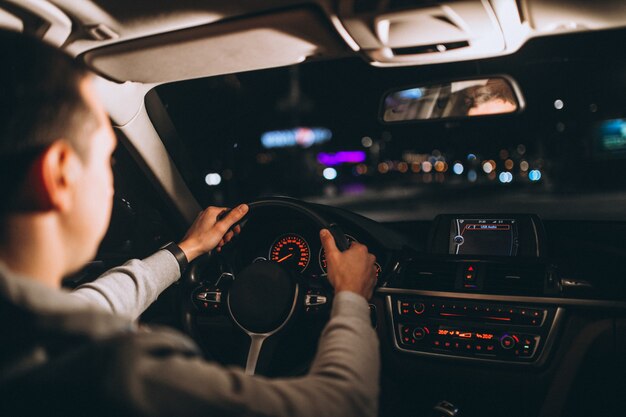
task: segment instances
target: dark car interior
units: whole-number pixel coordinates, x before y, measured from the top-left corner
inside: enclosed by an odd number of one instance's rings
[[[328,226],[338,238],[365,244],[376,257],[378,277],[369,312],[381,344],[380,416],[624,416],[621,400],[626,392],[626,128],[626,5],[619,1],[454,1],[220,2],[163,4],[93,0],[80,4],[63,0],[23,2],[0,0],[1,25],[36,35],[83,60],[99,75],[102,94],[119,139],[114,170],[116,191],[111,225],[95,260],[64,283],[70,289],[131,258],[145,257],[169,241],[180,239],[200,208],[215,205],[231,207],[244,201],[252,206],[238,237],[220,252],[195,261],[180,281],[165,291],[141,318],[143,326],[168,325],[190,334],[208,359],[235,366],[248,367],[254,339],[234,317],[227,297],[250,267],[269,264],[294,277],[302,289],[300,310],[292,322],[266,338],[256,363],[256,373],[271,376],[304,375],[316,351],[317,341],[329,317],[333,294],[318,233]],[[492,77],[504,79],[514,91],[516,110],[475,117],[445,113],[453,104],[453,81],[472,87]],[[409,99],[421,100],[432,85],[428,120],[385,120],[385,96],[403,90]],[[282,287],[269,282],[255,289],[277,299]]]

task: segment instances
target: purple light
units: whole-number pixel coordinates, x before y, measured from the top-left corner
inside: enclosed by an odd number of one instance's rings
[[[346,194],[347,195],[358,195],[363,193],[367,190],[366,189],[365,185],[357,183],[353,183],[345,186],[341,188],[342,193]]]
[[[345,163],[360,163],[365,161],[366,155],[364,151],[342,151],[335,153],[319,153],[317,157],[318,162],[323,165],[328,166],[333,166]]]

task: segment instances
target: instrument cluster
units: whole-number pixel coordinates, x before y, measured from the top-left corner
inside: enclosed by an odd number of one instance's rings
[[[320,243],[316,242],[315,246],[319,246],[314,263],[311,262],[312,254],[311,245],[304,237],[297,233],[284,233],[277,237],[271,245],[269,249],[268,260],[282,264],[286,267],[301,273],[306,271],[312,274],[317,274],[318,268],[322,275],[326,275],[327,271],[327,262],[325,252]],[[380,264],[375,262],[377,277],[381,274],[382,268]],[[345,235],[349,243],[358,242],[358,240],[350,235]],[[257,257],[257,261],[264,260],[263,257]],[[368,249],[372,252],[372,248]]]

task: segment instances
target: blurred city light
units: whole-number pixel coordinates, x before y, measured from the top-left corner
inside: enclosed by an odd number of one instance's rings
[[[323,128],[312,128],[300,127],[295,129],[271,131],[264,133],[261,137],[261,143],[266,149],[275,148],[279,148],[299,146],[303,148],[307,148],[313,145],[328,142],[332,137],[332,133],[329,129]]]
[[[339,165],[345,163],[360,163],[365,161],[366,155],[364,151],[341,151],[336,153],[320,153],[317,155],[317,159],[320,164],[327,166],[334,166]]]
[[[329,180],[333,180],[337,177],[337,173],[336,169],[330,167],[323,169],[323,175],[325,179]]]
[[[356,174],[363,175],[367,173],[368,171],[368,167],[364,164],[360,164],[355,167]]]
[[[366,147],[367,148],[371,147],[373,144],[373,140],[369,137],[366,136],[362,138],[361,141],[362,146]]]
[[[210,173],[205,176],[205,181],[207,185],[212,186],[216,186],[220,184],[222,180],[220,174],[216,173]]]
[[[464,172],[464,168],[462,164],[459,162],[458,162],[453,165],[453,172],[458,175],[460,175]]]
[[[541,172],[538,170],[531,170],[528,175],[529,179],[534,182],[539,181],[541,178]]]
[[[499,181],[502,183],[508,183],[512,182],[513,178],[513,175],[509,172],[501,172],[499,175]]]
[[[491,160],[487,161],[485,161],[482,166],[483,171],[487,174],[489,174],[493,172],[496,168],[496,166],[495,161]]]
[[[469,181],[471,182],[475,182],[477,179],[477,174],[475,170],[470,170],[467,176]]]
[[[528,171],[529,167],[529,163],[527,161],[523,160],[520,163],[520,167],[521,171],[525,172]]]
[[[563,109],[564,106],[564,102],[560,99],[558,99],[554,101],[554,105],[555,109],[559,110]]]

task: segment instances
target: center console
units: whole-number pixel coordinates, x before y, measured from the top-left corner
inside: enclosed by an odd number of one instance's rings
[[[562,310],[547,303],[541,303],[541,297],[555,291],[555,277],[550,265],[543,257],[544,237],[540,220],[534,215],[441,215],[436,218],[431,229],[429,251],[427,256],[413,258],[403,266],[396,280],[386,292],[386,305],[393,330],[393,344],[397,350],[410,354],[525,365],[542,363],[550,350]]]
[[[448,356],[479,360],[518,363],[538,363],[545,348],[548,344],[557,315],[561,314],[560,310],[550,307],[542,307],[511,303],[471,302],[465,300],[404,295],[389,295],[386,299],[394,331],[394,345],[400,351],[425,355]]]

